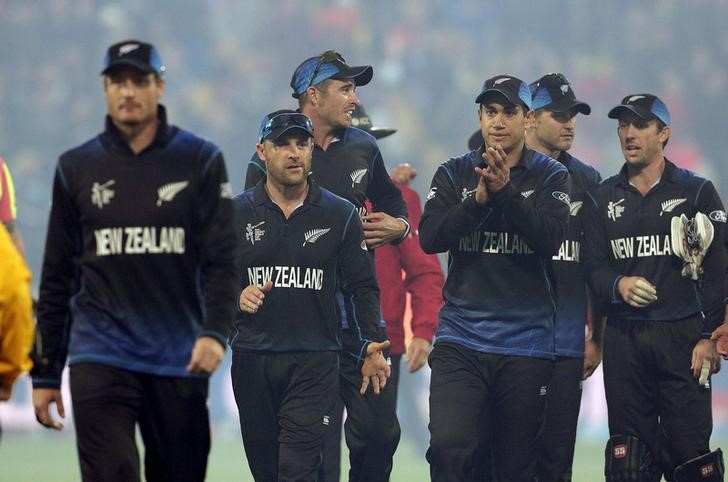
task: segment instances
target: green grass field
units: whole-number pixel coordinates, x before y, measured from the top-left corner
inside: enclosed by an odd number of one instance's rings
[[[73,436],[61,433],[9,433],[5,432],[0,443],[0,480],[6,482],[35,482],[42,481],[67,482],[80,481]],[[242,447],[239,437],[227,431],[213,435],[213,445],[209,463],[207,480],[211,482],[227,482],[232,481],[247,482],[252,480],[243,456]],[[582,442],[577,445],[573,480],[577,482],[589,482],[603,480],[603,442],[596,441]],[[411,444],[404,439],[397,452],[391,482],[412,482],[429,480],[427,463],[422,454],[417,454]]]

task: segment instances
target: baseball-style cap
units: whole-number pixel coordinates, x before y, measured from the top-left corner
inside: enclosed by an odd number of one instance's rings
[[[108,48],[103,64],[103,69],[101,75],[105,74],[110,70],[118,66],[126,65],[134,67],[146,73],[153,73],[160,77],[164,73],[166,69],[156,48],[151,44],[136,40],[127,40],[116,43]]]
[[[625,111],[630,111],[645,120],[650,120],[657,119],[666,125],[670,125],[670,115],[667,107],[656,95],[644,93],[642,94],[634,94],[624,97],[621,104],[611,109],[608,114],[608,118],[617,119]]]
[[[396,132],[398,130],[393,128],[374,127],[369,116],[361,104],[357,105],[352,113],[352,117],[351,126],[358,128],[367,132],[374,136],[377,139],[383,138]]]
[[[544,108],[554,112],[565,112],[575,109],[579,112],[585,115],[589,115],[591,111],[590,107],[587,103],[577,100],[573,91],[568,81],[562,73],[549,73],[529,85],[532,96],[532,109],[535,110]]]
[[[527,85],[521,80],[515,77],[506,75],[500,75],[487,79],[484,83],[480,93],[475,99],[475,103],[481,104],[487,95],[495,93],[505,98],[510,103],[514,105],[519,105],[523,104],[527,110],[531,110],[531,94]]]
[[[290,85],[293,90],[292,96],[296,98],[300,97],[310,86],[315,85],[327,79],[346,80],[354,80],[356,86],[362,86],[367,84],[371,81],[373,74],[373,69],[370,65],[360,66],[348,66],[342,56],[334,50],[328,50],[318,56],[309,58],[302,62],[295,70],[291,79]]]
[[[313,126],[309,118],[305,115],[297,111],[286,109],[275,111],[267,115],[262,119],[259,131],[259,143],[263,143],[264,140],[276,140],[285,133],[296,129],[309,137],[314,137],[314,131]]]

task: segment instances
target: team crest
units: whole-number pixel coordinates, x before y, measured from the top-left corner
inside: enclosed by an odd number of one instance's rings
[[[670,213],[679,205],[687,201],[686,197],[679,199],[672,199],[661,202],[661,208],[660,217],[665,213]]]
[[[322,229],[313,229],[305,232],[304,235],[305,240],[302,246],[304,246],[308,243],[309,244],[314,244],[320,238],[331,230],[331,228],[324,228]]]
[[[358,169],[351,172],[350,177],[352,180],[352,188],[357,184],[361,183],[363,178],[367,172],[367,169]]]
[[[158,207],[162,205],[162,202],[171,202],[177,194],[183,190],[188,186],[189,182],[187,181],[181,181],[179,182],[169,183],[164,185],[158,189],[158,199],[156,204]]]

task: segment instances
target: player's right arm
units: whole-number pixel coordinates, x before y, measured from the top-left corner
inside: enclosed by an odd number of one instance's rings
[[[457,244],[461,238],[476,229],[485,221],[492,211],[491,207],[477,204],[475,195],[469,195],[463,200],[455,185],[456,174],[453,170],[452,163],[448,162],[441,165],[436,172],[431,183],[430,190],[426,200],[423,215],[419,225],[420,244],[425,252],[431,254],[447,251]]]
[[[59,414],[64,417],[63,406],[60,393],[61,376],[66,360],[70,322],[69,301],[77,289],[78,270],[77,266],[82,244],[80,218],[79,212],[73,202],[68,180],[61,161],[56,169],[40,286],[38,306],[36,343],[34,349],[34,366],[31,372],[33,383],[33,401],[37,419],[43,425],[51,428],[60,429],[62,425],[52,420],[49,413],[49,404],[56,403]]]

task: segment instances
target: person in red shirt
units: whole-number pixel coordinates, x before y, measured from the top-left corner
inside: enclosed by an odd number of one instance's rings
[[[391,342],[392,375],[389,382],[398,385],[400,363],[404,355],[410,373],[420,369],[426,363],[438,321],[438,312],[443,303],[441,291],[445,279],[437,256],[424,253],[419,243],[417,227],[422,213],[420,198],[408,185],[418,172],[408,164],[399,164],[390,172],[390,176],[401,192],[408,209],[411,231],[399,244],[387,244],[375,249],[376,274],[380,285],[380,298],[382,317],[386,324],[386,333]],[[397,129],[374,127],[364,108],[359,104],[352,113],[352,126],[363,130],[380,139],[395,133]],[[405,317],[407,306],[407,293],[410,297],[412,338],[407,345],[405,338]]]

